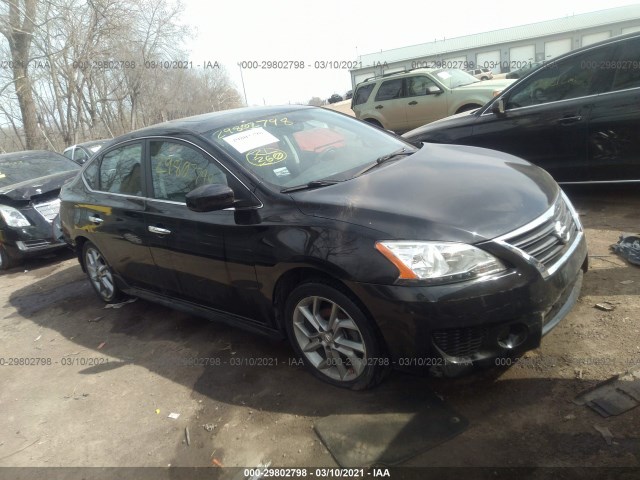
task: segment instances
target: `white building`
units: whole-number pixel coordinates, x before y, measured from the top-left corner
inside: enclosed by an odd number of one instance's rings
[[[369,77],[433,65],[437,67],[469,69],[473,68],[488,67],[495,73],[503,73],[520,68],[526,64],[549,59],[577,48],[614,36],[640,30],[640,4],[609,9],[541,22],[399,48],[358,56],[361,67],[350,71],[353,86]]]

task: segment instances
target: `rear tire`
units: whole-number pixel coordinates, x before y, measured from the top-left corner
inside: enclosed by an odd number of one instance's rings
[[[348,297],[329,285],[314,282],[300,285],[292,291],[286,301],[284,309],[287,334],[296,353],[303,361],[308,370],[316,377],[335,386],[357,390],[363,390],[377,385],[384,377],[389,365],[389,360],[382,352],[381,346],[371,323],[358,306]]]
[[[116,303],[122,300],[124,296],[117,286],[114,279],[112,270],[101,253],[95,245],[87,241],[83,246],[83,260],[88,277],[93,288],[102,301],[106,303]]]

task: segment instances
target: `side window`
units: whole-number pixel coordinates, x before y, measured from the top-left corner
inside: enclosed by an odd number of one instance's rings
[[[375,99],[377,101],[381,101],[394,99],[402,97],[402,90],[403,78],[383,82],[377,92]]]
[[[184,202],[186,194],[197,187],[208,184],[228,184],[226,174],[213,159],[196,148],[179,143],[168,141],[151,141],[150,145],[153,192],[154,198],[180,202]]]
[[[615,73],[614,74],[612,89],[614,91],[640,87],[640,57],[638,53],[640,50],[640,38],[636,38],[626,42],[619,47],[620,54],[615,57],[616,59],[615,65],[611,65]]]
[[[89,158],[84,150],[80,148],[76,148],[75,151],[75,156],[74,160],[79,163],[84,163]]]
[[[599,93],[607,83],[607,78],[610,78],[607,70],[600,67],[603,63],[611,60],[611,47],[605,47],[567,58],[558,62],[552,62],[546,67],[541,69],[518,88],[514,90],[507,103],[507,108],[514,108],[547,103],[575,98]]]
[[[114,193],[139,196],[142,195],[141,158],[142,150],[142,145],[138,143],[121,147],[107,152],[102,158],[99,177],[100,181],[99,190]]]
[[[437,86],[434,81],[429,78],[425,76],[416,76],[407,78],[407,96],[421,96],[427,94],[427,89],[433,86]]]
[[[73,160],[73,148],[66,149],[63,153],[64,156],[72,160]]]
[[[93,161],[84,169],[83,174],[84,179],[92,190],[99,190],[99,163],[96,159],[95,161]]]
[[[372,91],[375,86],[375,83],[370,83],[372,84],[362,86],[358,88],[355,93],[353,102],[354,106],[357,105],[363,104],[367,102]]]

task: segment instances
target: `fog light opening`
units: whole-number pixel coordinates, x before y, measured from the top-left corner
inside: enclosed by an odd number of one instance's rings
[[[515,348],[524,343],[528,335],[528,330],[527,326],[521,323],[513,324],[501,330],[497,339],[498,343],[501,347],[509,350]]]

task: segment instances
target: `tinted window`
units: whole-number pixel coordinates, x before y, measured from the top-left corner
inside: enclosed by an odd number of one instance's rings
[[[374,83],[362,86],[357,89],[355,94],[353,98],[354,98],[353,103],[355,105],[366,103],[375,85]]]
[[[150,145],[153,191],[154,198],[181,202],[185,202],[185,195],[197,187],[207,184],[227,184],[227,176],[214,160],[204,153],[197,149],[180,143],[165,141],[151,141]]]
[[[85,163],[88,158],[88,156],[84,150],[80,148],[76,148],[75,152],[75,156],[74,160],[79,163]]]
[[[63,153],[64,156],[70,159],[73,159],[73,148],[72,148],[65,150]]]
[[[389,80],[382,83],[376,95],[375,100],[377,101],[381,101],[399,98],[402,96],[402,87],[403,79],[395,79],[393,80]]]
[[[141,157],[142,151],[142,147],[140,143],[128,145],[109,151],[102,157],[102,161],[100,167],[100,190],[108,192],[140,196],[142,194]]]
[[[612,90],[620,90],[640,87],[640,38],[636,38],[626,42],[620,47],[621,51],[620,55],[616,59],[615,65],[611,65],[614,71],[614,76]]]
[[[427,88],[434,86],[438,87],[431,79],[425,76],[407,77],[407,96],[421,96],[427,94]]]
[[[507,108],[515,108],[564,100],[595,94],[607,88],[610,70],[602,68],[603,62],[611,60],[611,48],[601,48],[594,51],[590,51],[555,62],[550,63],[546,68],[540,70],[514,90],[507,103]]]

